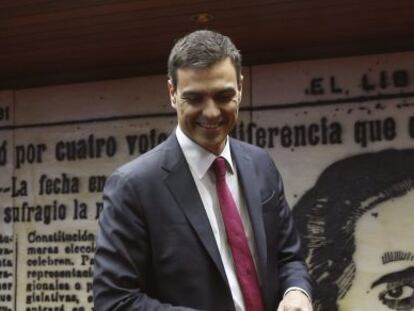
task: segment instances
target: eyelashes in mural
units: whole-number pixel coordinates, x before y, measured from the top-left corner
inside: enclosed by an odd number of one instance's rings
[[[313,187],[304,194],[293,208],[293,212],[298,229],[301,234],[308,265],[316,284],[314,296],[315,311],[333,311],[400,310],[405,311],[414,310],[414,242],[414,230],[412,230],[414,221],[414,149],[396,150],[391,149],[383,151],[358,155],[337,161],[324,170]]]

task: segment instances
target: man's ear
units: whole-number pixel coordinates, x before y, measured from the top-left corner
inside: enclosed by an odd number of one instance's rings
[[[240,104],[242,96],[243,83],[243,79],[244,79],[243,75],[240,75],[240,77],[238,85],[238,89],[239,93],[238,96],[239,98],[238,97],[239,104]]]
[[[172,81],[169,78],[168,83],[168,90],[170,99],[170,103],[173,108],[175,109],[177,108],[176,101],[176,90]]]

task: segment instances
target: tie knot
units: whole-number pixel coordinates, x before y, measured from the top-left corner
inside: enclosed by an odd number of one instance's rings
[[[213,167],[216,178],[217,179],[222,179],[225,177],[226,171],[226,163],[224,158],[222,157],[218,157],[214,160],[213,165]]]

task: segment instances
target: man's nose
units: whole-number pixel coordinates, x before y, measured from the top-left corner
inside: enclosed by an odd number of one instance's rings
[[[203,111],[203,115],[208,118],[215,118],[219,116],[220,116],[220,110],[218,106],[213,99],[209,98],[206,102]]]

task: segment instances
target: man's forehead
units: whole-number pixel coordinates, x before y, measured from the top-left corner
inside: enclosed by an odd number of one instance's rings
[[[227,65],[218,67],[206,69],[191,69],[189,68],[181,70],[177,72],[177,87],[182,92],[207,92],[227,90],[235,90],[240,89],[239,83],[241,82],[241,79],[237,79],[236,72]]]

